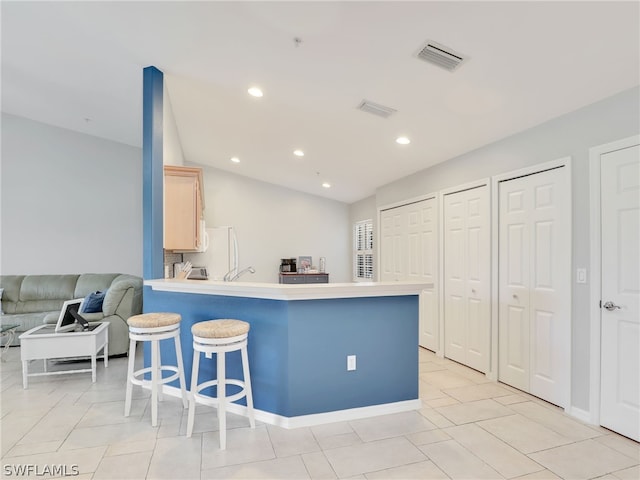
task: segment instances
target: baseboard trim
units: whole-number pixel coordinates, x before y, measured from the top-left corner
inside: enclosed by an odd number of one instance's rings
[[[313,426],[343,421],[348,421],[382,415],[392,414],[421,409],[423,403],[418,399],[404,401],[328,412],[291,417],[287,417],[264,411],[258,409],[254,409],[254,415],[256,420],[273,425],[288,429]],[[247,416],[247,408],[245,406],[232,403],[227,406],[227,411],[238,415]],[[171,386],[163,386],[163,393],[173,397],[180,398],[181,392],[179,388]],[[150,386],[145,385],[144,388],[150,389]]]
[[[581,409],[572,405],[571,407],[565,411],[570,415],[586,423],[590,424],[594,424],[593,420],[589,411]]]

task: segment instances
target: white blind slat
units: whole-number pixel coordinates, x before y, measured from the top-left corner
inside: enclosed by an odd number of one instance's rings
[[[373,224],[371,220],[359,222],[354,225],[355,269],[356,278],[361,279],[373,279]]]

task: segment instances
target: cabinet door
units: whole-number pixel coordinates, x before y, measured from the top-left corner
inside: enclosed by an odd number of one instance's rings
[[[164,248],[168,250],[187,251],[193,251],[199,248],[201,240],[201,223],[203,206],[202,197],[201,169],[185,167],[165,167],[164,198]]]

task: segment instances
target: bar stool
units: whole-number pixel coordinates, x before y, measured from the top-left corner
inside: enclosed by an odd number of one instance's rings
[[[133,316],[128,319],[130,342],[125,407],[124,416],[130,416],[133,385],[147,386],[151,385],[152,396],[151,400],[152,414],[152,426],[157,426],[158,406],[158,400],[162,401],[162,385],[179,378],[183,405],[187,409],[187,397],[180,339],[180,328],[181,316],[176,313],[146,313]],[[151,342],[151,366],[134,371],[136,345],[138,341],[145,342]],[[162,365],[159,346],[160,340],[174,338],[177,362],[177,366]],[[162,378],[162,371],[169,371],[175,374]],[[151,380],[146,380],[142,377],[147,373],[151,373]]]
[[[240,320],[230,319],[221,319],[200,322],[193,325],[191,329],[194,341],[193,346],[194,351],[187,430],[187,438],[192,435],[194,422],[196,401],[206,405],[217,406],[220,437],[220,450],[226,449],[226,404],[246,396],[247,409],[251,428],[255,428],[252,396],[247,348],[248,334],[250,327],[249,323]],[[244,381],[226,378],[225,359],[227,352],[231,352],[241,350],[243,375]],[[212,354],[216,353],[217,367],[217,379],[208,381],[198,384],[198,376],[201,351],[208,358],[212,358]],[[203,389],[217,385],[216,397],[200,394]],[[241,389],[238,393],[226,396],[226,385],[238,385]]]

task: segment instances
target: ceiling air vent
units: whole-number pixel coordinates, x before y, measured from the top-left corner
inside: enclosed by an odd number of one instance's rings
[[[384,118],[388,118],[392,114],[396,112],[397,110],[366,100],[362,100],[362,102],[358,105],[358,109]]]
[[[416,56],[420,59],[436,65],[449,71],[454,71],[463,63],[468,59],[461,54],[460,54],[447,47],[432,41],[428,41],[418,52]]]

